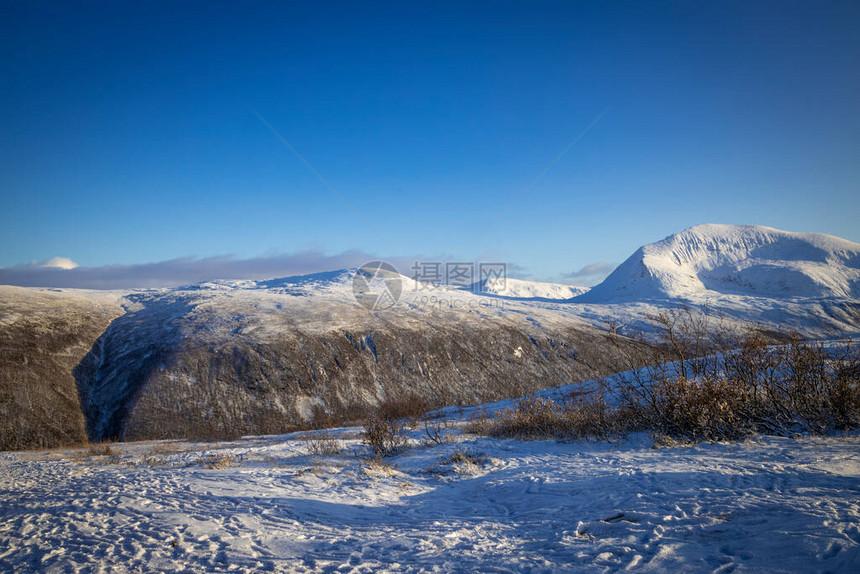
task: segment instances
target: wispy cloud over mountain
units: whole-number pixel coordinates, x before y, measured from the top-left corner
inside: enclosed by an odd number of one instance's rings
[[[616,264],[604,262],[597,262],[586,265],[577,271],[575,271],[563,275],[565,279],[573,280],[579,284],[588,285],[592,285],[600,282],[615,269]]]
[[[246,279],[261,280],[358,267],[370,261],[383,260],[391,264],[404,276],[413,277],[416,262],[436,262],[444,267],[445,261],[454,261],[449,257],[436,255],[382,256],[360,250],[350,250],[335,254],[326,254],[314,248],[298,252],[247,258],[237,258],[231,254],[199,258],[190,256],[157,262],[138,264],[117,264],[94,267],[80,266],[70,258],[54,257],[46,261],[38,261],[4,268],[0,267],[0,285],[12,285],[26,287],[44,287],[98,289],[123,289],[172,287],[219,279]],[[505,263],[508,277],[522,276],[525,270],[519,264]],[[485,254],[475,262],[484,261],[500,262],[498,256],[490,257]]]
[[[187,257],[152,263],[93,267],[78,266],[71,259],[56,257],[44,262],[37,262],[0,269],[0,284],[39,287],[57,287],[103,289],[116,289],[166,287],[217,279],[265,279],[359,266],[380,257],[357,249],[329,256],[315,249],[288,254],[242,259],[227,255],[201,258]],[[385,259],[393,264],[405,275],[409,275],[415,257],[395,257]]]

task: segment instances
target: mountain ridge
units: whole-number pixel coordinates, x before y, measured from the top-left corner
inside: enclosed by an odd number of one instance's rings
[[[264,434],[352,419],[387,400],[420,401],[431,407],[486,402],[606,375],[618,369],[638,341],[626,337],[655,334],[649,318],[683,304],[694,310],[717,309],[726,324],[780,334],[795,332],[805,337],[836,338],[860,333],[860,245],[821,234],[793,234],[762,226],[697,226],[640,248],[601,284],[577,298],[567,296],[575,287],[513,279],[482,284],[485,289],[432,288],[400,274],[400,300],[382,310],[356,301],[354,268],[266,280],[213,280],[179,287],[120,291],[0,287],[0,407],[0,422],[5,423],[0,449],[51,446],[82,440],[164,438]],[[48,436],[36,433],[48,412],[56,423]]]
[[[635,300],[692,298],[713,295],[740,295],[775,298],[801,297],[820,298],[860,298],[860,244],[830,235],[789,232],[763,226],[745,225],[701,224],[639,248],[602,282],[586,293],[576,298],[577,302],[588,303]]]

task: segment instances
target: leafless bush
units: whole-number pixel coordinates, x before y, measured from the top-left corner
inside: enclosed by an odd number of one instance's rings
[[[390,456],[400,450],[406,444],[407,440],[402,423],[398,419],[388,418],[380,414],[375,414],[367,419],[364,424],[364,430],[362,436],[363,443],[371,447],[376,457],[385,457]]]
[[[116,452],[111,446],[110,442],[102,442],[98,443],[92,444],[87,448],[87,454],[90,456],[110,456],[116,454]]]
[[[396,475],[398,471],[395,467],[378,457],[366,461],[362,469],[362,474],[366,477],[370,478],[387,477]]]
[[[381,403],[378,408],[376,414],[387,419],[394,420],[407,419],[413,427],[423,418],[428,409],[427,402],[423,397],[410,393],[406,393],[401,395],[390,397]]]
[[[750,433],[754,428],[748,412],[752,404],[745,388],[736,382],[704,375],[701,380],[690,380],[682,378],[661,380],[654,383],[655,402],[653,408],[644,411],[643,419],[648,423],[650,428],[668,436],[696,441],[701,440],[711,441],[740,438]]]
[[[860,426],[860,353],[854,342],[828,347],[821,343],[806,341],[794,334],[778,338],[753,327],[737,336],[722,328],[707,332],[705,319],[696,318],[685,310],[656,316],[655,321],[661,331],[661,345],[654,346],[655,365],[630,371],[610,379],[609,385],[618,402],[645,426],[672,437],[687,440],[731,440],[756,432],[782,434],[801,432],[825,433],[830,429],[844,429]]]
[[[400,395],[389,397],[364,419],[362,438],[364,444],[370,446],[376,457],[387,457],[399,451],[407,442],[407,438],[403,431],[406,423],[415,429],[428,410],[426,401],[419,396],[409,393]]]
[[[202,457],[199,461],[200,464],[210,469],[225,469],[236,465],[239,461],[234,455],[230,454],[213,453]]]
[[[439,445],[443,444],[448,441],[448,437],[445,435],[444,431],[447,424],[445,420],[441,418],[425,415],[423,424],[424,428],[424,435],[428,442],[432,444]]]
[[[471,417],[466,424],[464,428],[465,432],[476,435],[489,435],[491,427],[491,417],[486,412],[482,411]]]
[[[562,401],[527,397],[495,418],[476,421],[467,426],[467,431],[492,436],[520,438],[604,438],[644,428],[674,439],[685,441],[734,440],[755,432],[788,435],[800,432],[824,433],[830,430],[860,427],[860,349],[852,342],[828,345],[803,340],[796,335],[781,336],[754,328],[738,333],[732,332],[706,311],[699,314],[686,308],[659,313],[651,318],[658,330],[658,344],[643,342],[628,359],[629,369],[604,381],[604,392]]]
[[[146,454],[141,460],[141,464],[145,466],[152,467],[157,467],[166,466],[168,462],[165,456]]]
[[[465,464],[474,465],[483,465],[489,460],[485,453],[461,449],[457,449],[454,453],[444,459],[439,463],[442,465]]]
[[[431,473],[443,476],[448,476],[455,474],[466,476],[471,475],[479,469],[492,464],[492,460],[483,452],[459,448],[448,456],[439,461],[437,466],[428,470]]]
[[[148,454],[155,455],[170,455],[184,452],[187,450],[175,443],[169,442],[156,442],[149,450]]]
[[[831,406],[834,427],[841,430],[860,427],[860,350],[855,343],[850,344],[832,354],[830,358],[830,368],[833,374],[828,398]]]
[[[714,334],[719,331],[714,323],[715,319],[707,308],[699,313],[683,305],[677,308],[661,311],[649,318],[658,330],[662,344],[655,348],[668,355],[659,364],[673,361],[677,363],[680,376],[686,378],[701,375],[711,366],[709,359],[714,348]]]
[[[468,431],[497,437],[526,439],[577,438],[591,437],[605,439],[632,430],[629,424],[630,420],[622,410],[610,408],[600,396],[561,402],[556,402],[549,399],[531,396],[520,400],[513,408],[508,408],[496,417],[487,420],[485,428],[468,427]]]
[[[339,440],[329,433],[325,432],[320,432],[316,433],[308,433],[303,438],[304,445],[309,454],[320,456],[334,456],[340,453],[342,446]]]

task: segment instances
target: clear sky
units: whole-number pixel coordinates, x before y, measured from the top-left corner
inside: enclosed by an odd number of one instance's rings
[[[508,261],[535,278],[553,280],[596,262],[620,263],[639,246],[698,223],[756,223],[793,231],[825,232],[860,242],[860,2],[410,2],[337,4],[322,2],[0,2],[0,267],[66,257],[83,266],[124,265],[230,254],[240,259],[311,251],[331,256],[350,250],[387,257],[493,258]],[[591,124],[591,128],[534,185],[530,184]],[[260,116],[307,161],[307,166],[261,121]]]

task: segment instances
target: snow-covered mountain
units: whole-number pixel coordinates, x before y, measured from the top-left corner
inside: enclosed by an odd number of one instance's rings
[[[683,303],[692,308],[716,308],[724,321],[742,328],[752,323],[773,334],[794,331],[806,337],[834,338],[860,334],[860,245],[826,235],[790,233],[764,227],[700,225],[641,248],[602,283],[581,295],[573,286],[511,279],[488,281],[473,289],[435,288],[400,275],[360,279],[353,269],[268,280],[212,281],[177,288],[115,292],[0,287],[0,400],[0,433],[0,438],[29,440],[50,411],[57,428],[38,443],[7,440],[0,447],[46,446],[83,439],[85,422],[89,439],[177,437],[269,432],[351,418],[386,399],[419,400],[430,406],[470,404],[519,395],[614,372],[635,343],[623,337],[654,329],[649,317]],[[372,304],[391,279],[396,285],[384,310]]]
[[[474,292],[516,299],[538,299],[564,301],[583,294],[588,291],[588,287],[554,283],[532,281],[508,278],[488,278],[473,284],[469,289]]]
[[[353,419],[384,400],[417,400],[433,407],[481,402],[536,391],[559,382],[573,382],[611,373],[631,342],[613,336],[573,313],[562,313],[547,301],[497,299],[457,289],[434,289],[403,276],[386,278],[399,280],[399,300],[391,308],[376,309],[357,302],[356,270],[347,270],[261,281],[211,281],[176,288],[114,293],[110,302],[111,324],[91,333],[76,326],[93,322],[102,305],[99,293],[0,287],[0,341],[28,343],[9,361],[0,361],[0,393],[17,397],[11,405],[27,405],[34,389],[46,397],[42,402],[48,407],[60,400],[49,398],[60,381],[62,397],[69,397],[68,413],[77,415],[72,430],[82,436],[83,417],[90,440],[272,433],[298,427]],[[65,325],[55,349],[40,341],[44,330],[58,331]],[[0,404],[0,413],[17,428],[19,415]],[[62,363],[53,357],[68,354],[69,343],[80,349]],[[27,390],[17,384],[27,376],[36,380]],[[0,443],[0,448],[21,448],[18,442]]]
[[[662,299],[694,299],[724,295],[737,295],[772,298],[860,298],[860,244],[824,234],[793,233],[762,226],[747,225],[743,226],[707,224],[696,226],[640,248],[601,283],[577,299],[578,302],[594,303]]]

